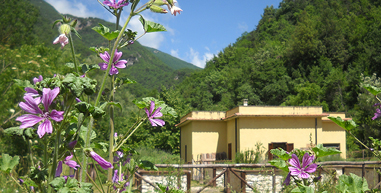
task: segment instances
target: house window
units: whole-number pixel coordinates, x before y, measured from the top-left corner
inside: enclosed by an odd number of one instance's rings
[[[184,150],[185,148],[185,157],[184,155],[185,159],[185,163],[187,163],[187,146],[186,144]]]
[[[322,145],[324,146],[322,147],[330,148],[334,148],[338,150],[340,150],[340,143],[327,143]]]
[[[280,148],[288,152],[292,151],[294,147],[294,144],[293,143],[279,142],[271,142],[273,143],[269,143],[268,150],[268,159],[271,160],[275,158],[276,158],[276,156],[270,153],[271,148],[272,149],[276,149]]]

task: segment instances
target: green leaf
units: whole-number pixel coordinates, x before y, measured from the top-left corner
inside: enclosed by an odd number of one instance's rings
[[[115,81],[116,86],[120,87],[121,86],[124,84],[132,84],[137,83],[136,81],[132,80],[131,80],[128,78],[121,78],[117,77]]]
[[[111,33],[109,28],[99,23],[99,26],[101,27],[96,26],[98,27],[93,27],[92,29],[97,32],[105,38],[110,41],[118,37],[119,33],[121,32],[118,30],[112,32]]]
[[[134,0],[132,3],[131,7],[131,11],[135,11],[136,6],[137,6],[140,1],[141,0]]]
[[[342,152],[334,148],[327,148],[322,145],[323,144],[318,144],[317,146],[312,148],[312,151],[314,151],[316,156],[316,158],[321,157],[332,155],[339,154]]]
[[[136,106],[137,104],[138,108],[142,109],[148,107],[149,106],[146,102],[142,101],[137,101],[139,100],[135,99],[132,101]]]
[[[348,131],[349,131],[357,127],[356,123],[352,120],[347,120],[345,121],[340,118],[340,117],[327,117],[341,127]]]
[[[88,183],[80,182],[80,186],[83,191],[84,189],[84,192],[93,192],[92,187],[93,185],[90,183]]]
[[[57,23],[62,22],[64,21],[62,19],[58,19],[60,20],[57,20],[53,23],[52,28],[53,29]]]
[[[75,64],[73,63],[67,63],[64,65],[70,68],[75,68]]]
[[[94,119],[98,119],[102,117],[104,115],[105,115],[106,112],[102,109],[99,107],[95,107],[93,112],[91,113],[94,118]]]
[[[87,127],[83,126],[81,126],[80,134],[80,138],[84,141],[86,141],[87,135],[87,131],[88,131]],[[90,137],[90,141],[96,138],[96,134],[95,131],[92,130],[91,133]]]
[[[5,129],[4,132],[5,134],[10,135],[16,135],[29,138],[33,138],[34,130],[33,128],[28,128],[22,129],[19,127],[10,127],[12,128]]]
[[[273,149],[269,151],[274,155],[278,156],[281,159],[285,161],[289,160],[289,158],[290,160],[292,156],[286,151],[282,149]]]
[[[270,160],[269,163],[274,166],[288,173],[289,171],[287,163],[283,160],[279,159],[273,159],[275,160]]]
[[[364,178],[362,178],[352,173],[349,174],[351,175],[343,175],[339,176],[339,181],[337,186],[336,187],[339,191],[344,192],[363,193],[370,190],[368,187],[367,180]]]
[[[96,143],[94,143],[92,144],[92,148],[94,148],[101,149],[102,151],[107,152],[108,148],[106,147],[108,147],[108,143],[100,142]]]
[[[139,19],[139,20],[142,24],[145,32],[147,33],[154,32],[166,31],[165,27],[160,24],[153,22],[145,20],[141,15]]]
[[[74,178],[68,178],[66,183],[65,186],[69,188],[73,188],[78,187],[78,181]]]
[[[81,69],[83,73],[87,73],[95,69],[100,69],[99,65],[93,65],[83,64],[82,66],[81,64]]]
[[[9,156],[9,154],[4,154],[3,152],[0,162],[0,166],[1,170],[7,173],[10,173],[13,168],[19,163],[19,159],[21,159],[17,156],[11,157],[13,156]]]
[[[14,79],[15,82],[17,86],[21,88],[22,89],[26,88],[27,87],[33,87],[31,88],[35,87],[29,82],[31,81],[25,80]]]
[[[104,103],[99,107],[103,110],[105,110],[106,107],[110,105],[117,107],[121,110],[123,110],[121,104],[118,102],[106,102]]]
[[[138,167],[145,170],[153,170],[157,171],[158,169],[152,162],[148,161],[143,161],[139,160],[139,162]]]
[[[65,179],[62,177],[58,177],[56,178],[52,181],[49,183],[53,188],[57,191],[63,187],[64,187],[65,183]]]
[[[86,102],[80,102],[76,104],[75,103],[75,107],[79,110],[78,111],[85,114],[90,113],[94,111],[94,106]]]
[[[380,93],[381,93],[381,88],[376,87],[369,84],[365,84],[363,85],[362,86],[362,87],[369,91],[371,94],[376,95]]]

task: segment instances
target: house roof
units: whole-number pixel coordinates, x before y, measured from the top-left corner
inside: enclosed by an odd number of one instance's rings
[[[241,117],[322,117],[322,121],[326,122],[331,120],[326,117],[331,116],[338,116],[345,120],[349,120],[352,118],[346,118],[345,113],[341,112],[329,112],[323,113],[322,107],[313,107],[309,106],[305,107],[299,106],[240,106],[224,112],[222,111],[193,111],[182,117],[180,122],[174,126],[178,127],[184,125],[192,121],[226,121],[234,118]]]

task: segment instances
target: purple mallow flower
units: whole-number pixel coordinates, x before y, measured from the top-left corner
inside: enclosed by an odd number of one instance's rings
[[[106,170],[110,168],[114,168],[113,167],[111,163],[107,161],[103,158],[93,151],[90,152],[90,157],[94,159],[104,170]]]
[[[114,174],[112,178],[112,182],[115,184],[118,184],[119,182],[127,179],[122,173],[121,176],[122,179],[120,179],[118,174],[118,170],[114,170]],[[129,187],[129,182],[127,182],[124,184],[124,188],[119,192],[123,192],[128,185]],[[117,188],[114,184],[114,187],[113,185],[115,191]]]
[[[19,179],[19,183],[22,185],[24,182],[24,180],[20,178]]]
[[[380,109],[376,109],[376,112],[374,113],[374,117],[372,117],[372,120],[374,120],[380,117],[381,117],[381,110]]]
[[[151,101],[150,111],[149,112],[147,108],[145,108],[145,110],[149,120],[150,121],[152,126],[161,126],[165,125],[165,122],[163,120],[159,119],[153,119],[156,117],[161,117],[164,115],[160,112],[161,108],[162,107],[158,107],[155,112],[153,112],[155,108],[155,104],[154,101]]]
[[[37,77],[34,77],[33,80],[34,84],[38,83],[36,82],[41,82],[43,79],[42,75],[39,75],[38,79]]]
[[[110,75],[118,74],[119,73],[117,69],[118,68],[126,68],[126,65],[127,61],[125,60],[118,60],[121,58],[122,54],[122,52],[117,52],[117,50],[115,50],[115,52],[113,60],[112,65],[109,72]],[[108,52],[106,50],[104,54],[101,53],[100,56],[106,63],[99,63],[98,65],[100,66],[101,70],[106,70],[108,66],[108,64],[110,60],[110,56]]]
[[[62,163],[63,163],[72,168],[75,170],[77,170],[78,166],[79,167],[81,166],[77,164],[78,163],[72,160],[69,160],[73,157],[72,153],[71,155],[66,157],[63,161],[59,161],[57,167],[56,171],[55,176],[58,177],[61,175],[62,171]]]
[[[125,0],[118,0],[117,4],[115,1],[116,0],[106,0],[102,2],[104,3],[102,4],[104,4],[115,9],[117,9],[121,7],[126,6],[130,3],[129,2]]]
[[[313,154],[311,157],[308,153],[305,153],[302,160],[302,165],[301,167],[300,162],[297,156],[298,155],[292,154],[292,159],[289,159],[289,164],[292,165],[288,167],[292,176],[296,176],[303,179],[306,179],[310,177],[309,173],[311,173],[315,172],[317,168],[317,164],[311,162],[315,159]]]
[[[61,49],[63,49],[65,45],[69,43],[68,40],[67,36],[64,34],[62,34],[56,38],[53,42],[53,44],[55,44],[60,43],[61,45]]]
[[[42,111],[38,106],[39,102],[30,95],[25,95],[24,98],[25,102],[20,102],[19,105],[23,110],[32,114],[26,114],[19,117],[15,120],[21,122],[20,128],[26,128],[31,127],[42,121],[42,123],[38,126],[37,133],[41,139],[46,133],[53,133],[53,128],[50,119],[55,120],[53,121],[59,122],[63,120],[63,115],[64,111],[53,110],[49,113],[49,108],[54,99],[56,98],[60,91],[59,87],[57,87],[52,90],[49,88],[44,88],[43,90],[42,103],[46,111]]]

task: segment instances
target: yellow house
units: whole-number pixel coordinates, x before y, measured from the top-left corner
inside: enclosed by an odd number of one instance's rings
[[[313,144],[322,144],[327,147],[334,147],[338,149],[342,152],[341,157],[346,159],[346,135],[345,130],[335,124],[334,122],[327,118],[329,116],[340,117],[345,120],[345,113],[323,113],[322,107],[275,106],[240,106],[224,112],[220,111],[193,111],[184,116],[176,126],[180,128],[180,134],[181,158],[186,162],[196,161],[199,154],[222,153],[226,154],[228,160],[234,158],[237,152],[254,149],[256,143],[260,142],[266,147],[266,153],[271,149],[280,147],[290,152],[293,148],[309,148],[311,145],[311,139]],[[268,153],[268,158],[271,159],[272,155]]]

